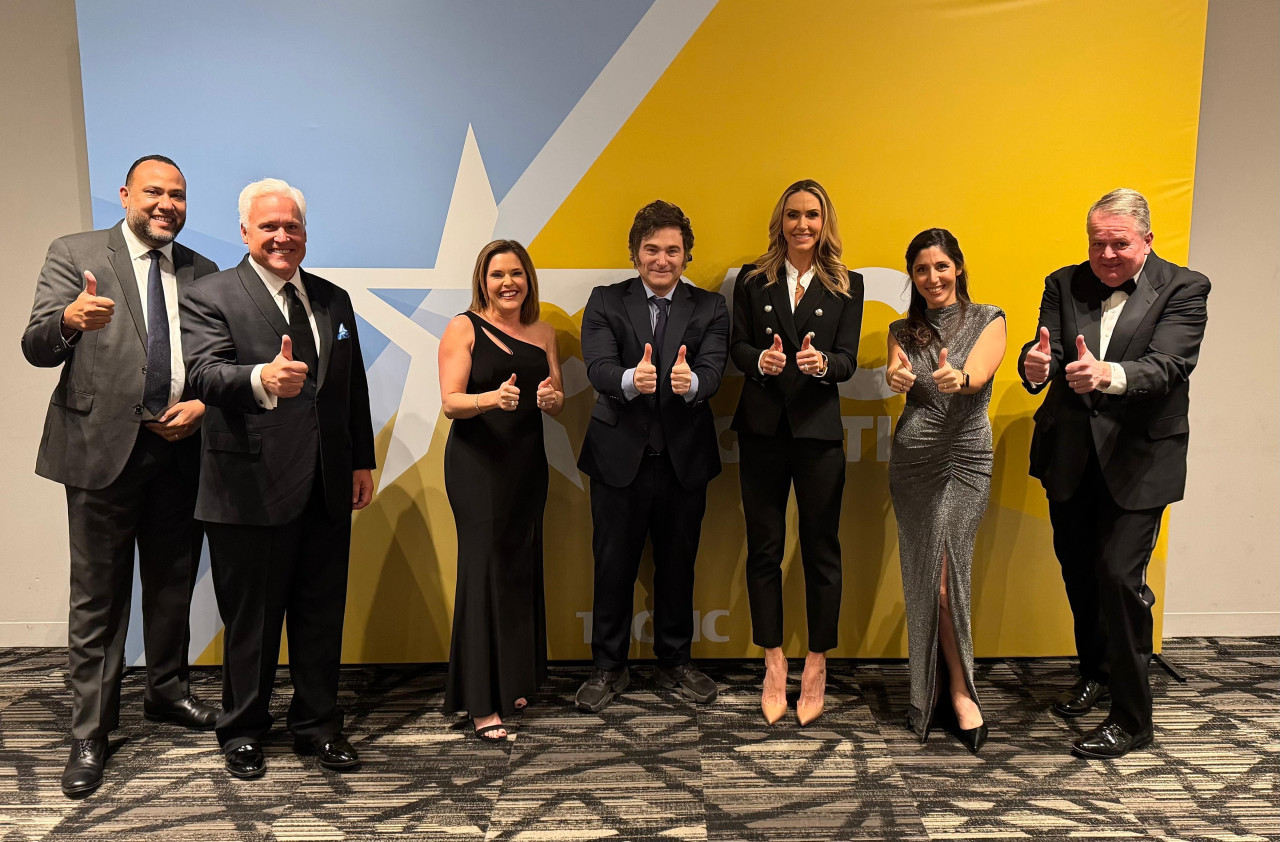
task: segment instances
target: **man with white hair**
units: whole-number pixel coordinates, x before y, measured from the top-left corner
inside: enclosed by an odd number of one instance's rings
[[[287,617],[290,671],[295,690],[286,720],[299,752],[318,755],[322,766],[341,770],[358,764],[358,754],[343,734],[343,714],[337,699],[352,512],[371,501],[374,448],[366,378],[351,301],[345,290],[299,268],[306,252],[306,202],[301,192],[281,180],[267,179],[246,186],[239,199],[241,234],[250,251],[236,268],[205,277],[184,299],[182,332],[191,385],[206,405],[202,472],[195,516],[206,523],[216,593],[224,625],[223,707],[215,727],[229,773],[251,779],[266,771],[262,745],[272,723],[269,709],[283,625]]]
[[[1087,213],[1088,261],[1060,269],[1047,278],[1040,308],[1038,337],[1024,346],[1019,363],[1024,385],[1034,395],[1049,385],[1048,395],[1036,413],[1029,472],[1041,480],[1047,494],[1055,548],[1072,610],[1080,673],[1078,682],[1055,703],[1054,712],[1068,719],[1083,716],[1110,697],[1110,711],[1100,725],[1073,743],[1073,752],[1088,758],[1113,759],[1152,743],[1152,698],[1147,672],[1153,649],[1153,594],[1146,584],[1146,571],[1165,507],[1183,497],[1188,439],[1189,376],[1195,367],[1206,324],[1210,283],[1204,275],[1161,259],[1151,249],[1150,212],[1145,198],[1134,190],[1117,189],[1096,202]]]

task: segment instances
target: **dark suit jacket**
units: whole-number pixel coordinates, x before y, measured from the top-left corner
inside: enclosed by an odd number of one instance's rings
[[[1052,353],[1049,381],[1036,388],[1023,378],[1023,384],[1033,395],[1048,385],[1049,393],[1035,415],[1029,472],[1041,480],[1051,501],[1066,501],[1077,488],[1093,446],[1111,496],[1122,508],[1134,510],[1163,506],[1182,499],[1185,483],[1188,434],[1189,377],[1196,364],[1206,322],[1210,282],[1204,275],[1162,260],[1153,252],[1148,256],[1136,290],[1124,306],[1109,343],[1105,360],[1122,364],[1127,380],[1127,394],[1114,396],[1098,392],[1077,396],[1066,383],[1065,365],[1077,359],[1075,338],[1081,334],[1096,355],[1100,341],[1101,298],[1090,290],[1098,283],[1088,263],[1065,267],[1047,277],[1038,322],[1049,330]],[[1038,339],[1023,346],[1018,364],[1021,376],[1026,355]]]
[[[592,479],[614,487],[626,487],[637,475],[648,439],[648,427],[657,412],[662,420],[667,450],[680,483],[685,489],[707,484],[721,469],[713,417],[708,402],[720,386],[726,361],[729,327],[728,311],[722,296],[682,281],[674,288],[663,348],[654,350],[661,364],[657,392],[627,401],[621,388],[623,372],[639,364],[645,344],[654,342],[646,291],[639,276],[623,282],[594,288],[583,313],[581,345],[589,379],[598,394],[577,466]],[[670,370],[681,345],[686,345],[686,360],[698,378],[698,392],[692,404],[670,390]]]
[[[317,386],[314,395],[279,400],[275,410],[262,410],[254,399],[250,378],[254,366],[274,360],[289,324],[247,257],[236,268],[208,276],[193,286],[183,300],[183,343],[192,388],[208,407],[203,424],[204,447],[196,518],[209,522],[252,525],[280,525],[298,518],[309,501],[317,468],[321,473],[327,509],[335,517],[350,517],[353,469],[374,468],[374,444],[366,377],[350,297],[340,287],[302,270],[301,274],[318,327],[319,355]]]
[[[31,364],[44,367],[63,366],[60,379],[51,397],[37,459],[36,474],[67,485],[92,490],[104,489],[118,478],[131,454],[143,416],[142,398],[146,363],[146,319],[124,236],[118,224],[107,229],[60,237],[51,244],[39,279],[29,323],[22,338],[22,353]],[[84,290],[83,272],[91,271],[98,282],[98,294],[117,303],[112,320],[102,329],[84,332],[74,346],[67,347],[61,336],[62,311]],[[175,242],[171,251],[180,295],[196,278],[218,271],[215,263]]]
[[[761,435],[776,435],[784,412],[793,437],[839,441],[844,439],[838,384],[851,378],[856,370],[863,309],[864,287],[861,274],[849,272],[849,298],[831,292],[814,279],[793,315],[785,275],[768,287],[764,275],[751,275],[756,266],[749,264],[740,269],[735,286],[731,357],[746,378],[731,428]],[[827,355],[828,370],[822,379],[800,372],[794,360],[806,334],[812,332],[811,345]],[[780,375],[761,375],[758,364],[761,353],[773,344],[775,335],[781,334],[788,363]]]

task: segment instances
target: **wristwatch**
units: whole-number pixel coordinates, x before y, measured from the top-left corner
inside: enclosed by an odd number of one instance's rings
[[[961,388],[967,389],[970,385],[970,377],[968,372],[962,371],[963,377],[963,384]]]

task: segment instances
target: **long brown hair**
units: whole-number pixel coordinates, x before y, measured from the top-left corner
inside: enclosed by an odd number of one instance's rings
[[[470,307],[470,312],[483,313],[490,305],[487,288],[487,272],[491,258],[499,254],[510,253],[516,255],[525,272],[527,281],[527,292],[520,311],[520,320],[523,325],[533,324],[539,319],[540,309],[536,271],[533,263],[525,247],[515,240],[494,240],[483,247],[478,255],[473,272],[473,295]]]
[[[770,245],[768,250],[755,260],[757,267],[753,274],[765,276],[765,286],[775,283],[782,277],[787,248],[782,225],[786,201],[801,190],[812,194],[818,201],[822,212],[823,224],[818,236],[814,259],[814,275],[823,286],[834,294],[849,296],[848,272],[841,260],[842,245],[836,213],[830,198],[823,187],[813,179],[803,179],[792,184],[785,189],[775,206],[769,222]]]
[[[912,239],[906,251],[906,266],[910,296],[910,300],[906,324],[906,336],[917,346],[927,346],[934,341],[941,341],[938,331],[926,318],[927,303],[915,285],[913,277],[913,265],[920,253],[932,247],[937,247],[949,258],[957,269],[956,278],[956,294],[962,321],[970,301],[968,290],[968,276],[963,254],[957,240],[947,229],[932,228],[921,232]]]

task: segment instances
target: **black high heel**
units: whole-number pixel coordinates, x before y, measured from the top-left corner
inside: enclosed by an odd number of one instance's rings
[[[974,754],[976,755],[987,740],[989,733],[987,724],[985,722],[973,729],[962,729],[957,726],[955,730],[955,735],[960,742]]]

